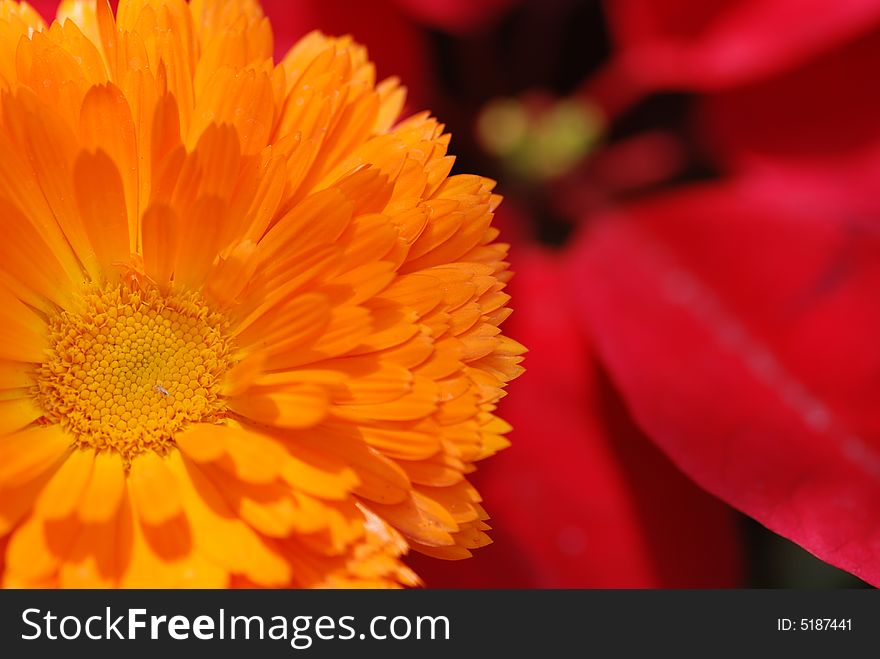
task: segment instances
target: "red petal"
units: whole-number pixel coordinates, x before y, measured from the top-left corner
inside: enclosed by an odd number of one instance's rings
[[[611,0],[605,3],[611,24],[625,65],[631,76],[649,86],[695,89],[721,89],[777,74],[865,32],[880,21],[880,4],[871,0],[841,0],[831,3],[826,0]]]
[[[773,80],[709,97],[702,107],[708,136],[720,158],[734,169],[758,169],[810,181],[811,186],[839,188],[844,198],[859,194],[875,205],[880,203],[876,191],[880,184],[880,86],[872,83],[880,57],[880,32],[876,31],[790,74]]]
[[[880,235],[839,208],[825,208],[800,189],[773,191],[743,183],[729,183],[697,189],[635,208],[603,224],[579,243],[570,267],[583,320],[592,329],[602,355],[638,422],[683,471],[706,489],[829,562],[876,584],[880,583],[880,407],[880,304]]]

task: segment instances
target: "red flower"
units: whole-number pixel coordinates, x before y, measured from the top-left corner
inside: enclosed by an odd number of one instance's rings
[[[880,22],[880,3],[872,0],[716,0],[606,0],[605,6],[620,54],[621,63],[631,78],[650,88],[666,87],[703,90],[727,88],[770,76],[803,63],[815,56],[864,33]]]
[[[724,182],[691,189],[617,212],[580,240],[569,264],[571,292],[609,370],[640,425],[679,467],[703,487],[826,561],[880,585],[880,376],[880,234],[871,220],[809,188],[778,187],[779,179]]]
[[[601,372],[589,340],[578,327],[566,277],[558,256],[521,245],[514,253],[516,275],[510,286],[519,303],[507,326],[513,337],[528,344],[527,372],[515,386],[516,403],[502,407],[514,430],[510,437],[514,445],[477,472],[475,480],[489,502],[494,543],[467,561],[451,564],[413,559],[428,587],[726,587],[740,584],[739,540],[731,511],[690,483],[636,428],[618,397]]]

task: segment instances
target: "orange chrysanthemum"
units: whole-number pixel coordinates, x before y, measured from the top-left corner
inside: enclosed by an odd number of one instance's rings
[[[452,163],[442,126],[425,114],[398,121],[405,93],[394,79],[376,84],[364,49],[349,39],[310,34],[275,65],[270,26],[254,0],[121,0],[115,18],[106,0],[64,2],[50,27],[26,3],[0,2],[0,470],[0,573],[4,587],[268,586],[277,587],[414,585],[419,580],[399,560],[409,548],[441,558],[460,558],[488,542],[486,515],[465,476],[477,461],[506,446],[506,424],[492,414],[505,384],[519,373],[521,346],[499,334],[507,314],[505,246],[495,243],[493,182],[477,176],[449,176]]]

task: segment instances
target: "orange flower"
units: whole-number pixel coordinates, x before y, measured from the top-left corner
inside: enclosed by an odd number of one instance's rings
[[[122,0],[115,18],[107,2],[65,1],[50,28],[26,4],[0,3],[0,312],[0,572],[4,587],[353,586],[414,585],[419,579],[399,561],[408,548],[442,558],[461,558],[489,541],[479,496],[464,478],[475,462],[506,446],[506,424],[491,413],[505,383],[518,374],[522,347],[499,333],[507,314],[505,246],[495,243],[493,182],[476,176],[449,176],[448,136],[434,119],[422,114],[397,123],[405,93],[394,79],[376,84],[365,50],[350,40],[313,33],[298,43],[278,65],[272,64],[272,28],[252,0]]]

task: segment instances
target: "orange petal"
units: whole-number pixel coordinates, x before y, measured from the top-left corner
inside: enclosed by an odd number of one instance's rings
[[[38,231],[16,206],[0,197],[0,216],[3,228],[3,239],[0,243],[0,261],[4,265],[0,278],[15,295],[35,308],[48,310],[46,300],[50,300],[59,306],[67,306],[74,287],[69,275]],[[29,310],[23,316],[33,316]],[[8,292],[3,297],[10,297]]]
[[[34,503],[52,474],[48,471],[36,478],[18,487],[0,489],[0,536],[7,534],[34,508]]]
[[[4,361],[0,357],[0,390],[30,388],[33,384],[35,367],[31,364],[15,361]],[[4,343],[3,338],[2,329],[0,329],[0,346]]]
[[[441,508],[459,525],[478,521],[484,512],[478,501],[482,500],[474,487],[465,480],[461,480],[452,486],[439,487],[416,486],[414,491],[422,502],[430,501],[430,506],[433,511],[435,505]]]
[[[264,354],[259,352],[252,352],[247,355],[232,368],[226,372],[223,378],[221,392],[223,396],[235,396],[243,393],[252,386],[255,380],[260,376],[264,369]]]
[[[326,417],[329,407],[327,393],[321,386],[301,385],[279,390],[258,391],[252,390],[246,395],[232,397],[226,401],[229,409],[256,422],[292,429],[308,428],[318,424]]]
[[[56,13],[56,17],[59,23],[65,25],[68,18],[79,27],[92,43],[96,44],[100,43],[100,36],[98,28],[97,9],[97,2],[94,0],[62,0],[58,5]]]
[[[290,454],[285,461],[281,474],[285,481],[297,490],[325,499],[343,500],[361,481],[354,471],[338,459],[311,451],[301,446],[297,446],[297,442],[294,440],[287,443]]]
[[[454,544],[454,539],[451,534],[458,531],[459,527],[448,511],[439,504],[417,492],[413,492],[408,500],[400,504],[388,505],[373,503],[369,508],[408,537],[424,545],[436,547]]]
[[[267,74],[251,70],[240,70],[236,71],[229,67],[223,67],[213,72],[213,76],[199,96],[193,115],[193,123],[190,133],[190,146],[202,132],[215,122],[234,125],[241,140],[241,150],[246,155],[253,155],[266,146],[272,126],[274,103],[271,83]]]
[[[409,544],[413,550],[421,554],[434,558],[445,560],[461,560],[469,558],[473,556],[471,551],[461,546],[456,545],[435,547],[412,542]]]
[[[45,519],[63,519],[69,516],[77,508],[84,492],[91,479],[94,462],[94,452],[83,450],[73,450],[59,469],[43,489],[36,503],[35,508],[36,513]]]
[[[175,442],[183,453],[196,462],[212,462],[222,457],[226,452],[226,435],[223,431],[224,426],[212,424],[193,424],[175,436]]]
[[[361,430],[364,441],[373,448],[392,458],[408,460],[426,459],[437,453],[441,447],[439,431],[431,423],[426,427],[421,427],[416,424],[408,423],[394,424],[386,422],[381,425],[373,426],[362,426]]]
[[[328,470],[335,460],[353,470],[357,480],[354,492],[358,495],[377,502],[389,504],[403,502],[408,496],[410,484],[406,474],[397,463],[385,457],[378,451],[365,444],[360,435],[361,429],[354,426],[348,426],[342,431],[335,429],[322,428],[320,433],[311,432],[302,433],[289,441],[290,451],[304,460],[311,458],[314,462],[318,456],[322,456]],[[289,473],[291,484],[301,482],[298,475]]]
[[[429,379],[417,376],[410,392],[399,397],[395,400],[372,404],[351,404],[335,406],[333,412],[335,416],[355,421],[404,421],[415,420],[426,417],[436,411],[438,407],[439,397],[438,389],[435,383]]]
[[[176,228],[178,221],[175,211],[171,207],[161,204],[154,204],[149,207],[144,214],[142,221],[142,233],[144,268],[147,275],[161,285],[167,284],[171,279],[174,269],[174,265],[178,248],[178,238]]]
[[[70,449],[70,437],[57,425],[49,426],[34,426],[0,439],[0,487],[14,487],[37,477],[57,464]]]
[[[292,345],[307,344],[322,332],[329,319],[330,306],[326,297],[317,293],[308,293],[272,305],[266,304],[261,306],[258,313],[254,313],[239,324],[236,330],[237,345],[245,347],[255,343],[276,351]]]
[[[165,460],[152,452],[147,452],[133,459],[129,476],[129,486],[132,498],[140,517],[147,524],[158,525],[179,515],[182,511],[178,487],[174,475],[168,467]]]
[[[7,400],[0,400],[0,437],[20,431],[44,415],[43,411],[30,396],[24,396]],[[0,446],[2,446],[2,439],[0,439]]]
[[[287,458],[287,454],[279,444],[268,437],[258,433],[249,433],[237,428],[229,428],[227,443],[227,454],[232,465],[232,471],[239,478],[249,483],[262,484],[271,483],[278,479],[283,466]]]
[[[435,487],[446,487],[462,482],[465,465],[457,458],[441,452],[427,460],[415,461],[400,461],[400,465],[414,483]]]
[[[89,239],[95,258],[105,273],[110,273],[120,264],[128,263],[130,255],[129,230],[126,203],[121,176],[117,167],[106,153],[100,150],[94,153],[81,153],[77,159],[74,168],[74,175],[76,199],[82,222]]]
[[[11,535],[6,556],[6,570],[17,578],[27,581],[43,579],[52,575],[58,569],[61,559],[73,544],[81,530],[81,523],[75,517],[61,522],[47,522],[38,516],[32,515]]]
[[[138,161],[135,128],[129,104],[122,91],[112,83],[90,87],[83,100],[80,117],[80,138],[83,147],[90,150],[103,149],[109,150],[107,154],[115,165],[114,169],[120,174],[124,193],[123,202],[128,211],[128,234],[130,238],[129,251],[134,252],[137,248],[138,229],[137,222],[138,194]]]
[[[46,203],[69,243],[94,280],[100,274],[93,259],[89,259],[91,252],[88,239],[76,207],[74,185],[74,178],[71,174],[71,168],[78,145],[68,123],[53,109],[38,101],[31,91],[20,89],[13,102],[3,104],[4,123],[18,148],[24,153]],[[3,262],[7,268],[10,264],[4,257]]]
[[[100,523],[111,519],[116,513],[121,503],[125,488],[125,473],[121,457],[116,452],[104,452],[95,454],[92,476],[79,508],[79,516],[84,522],[93,523]]]
[[[115,514],[102,523],[89,525],[84,528],[67,554],[59,572],[60,586],[64,588],[111,588],[117,586],[130,556],[133,532],[133,521],[130,512],[130,507],[127,503],[117,507],[121,514]],[[120,499],[128,499],[124,489]]]
[[[211,196],[200,198],[189,211],[185,217],[179,217],[178,240],[178,248],[174,266],[175,282],[197,289],[203,284],[222,244],[222,240],[227,217],[225,201],[218,197]]]
[[[304,497],[293,492],[287,484],[279,482],[261,485],[243,482],[227,471],[218,467],[208,466],[202,468],[205,474],[215,485],[230,507],[245,521],[256,530],[267,536],[281,538],[289,536],[292,532],[305,533],[315,533],[326,527],[326,515],[324,507],[315,499]]]

